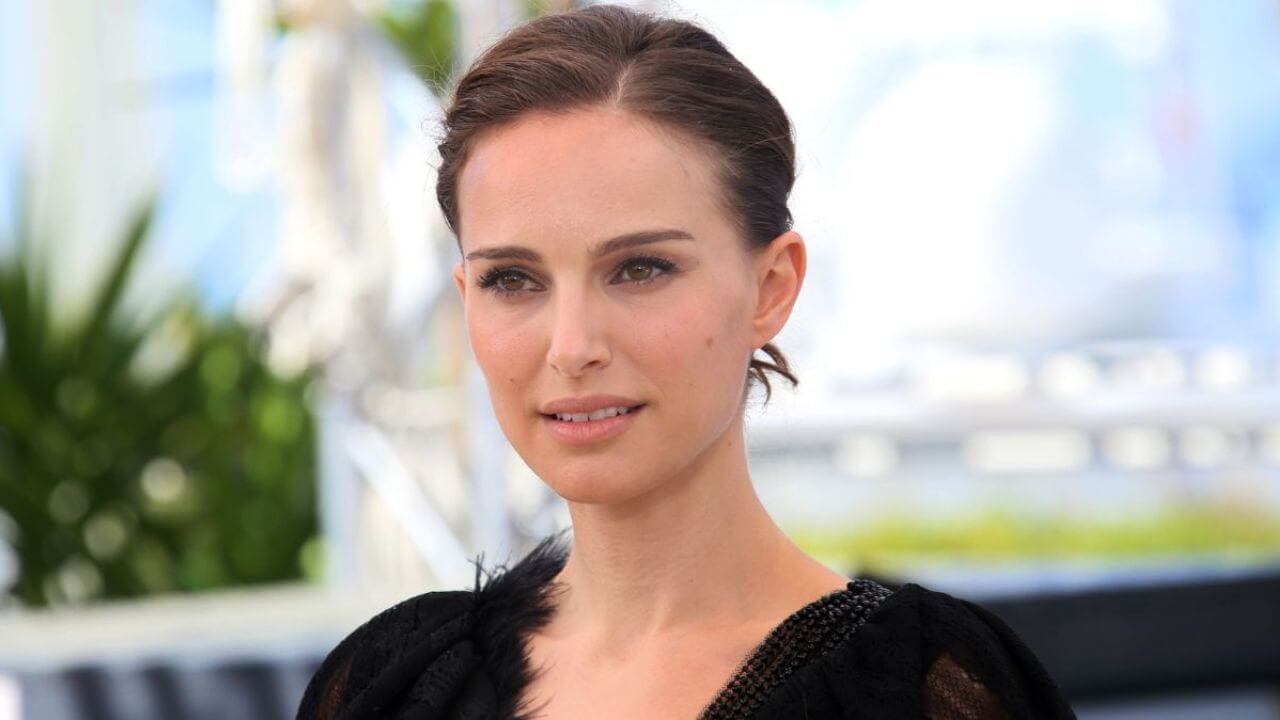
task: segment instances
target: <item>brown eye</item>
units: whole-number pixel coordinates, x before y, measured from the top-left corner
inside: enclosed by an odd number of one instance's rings
[[[515,275],[509,274],[503,276],[498,279],[498,284],[501,290],[508,292],[518,292],[523,288],[519,286],[523,281],[522,277]]]
[[[675,264],[668,260],[652,256],[637,256],[628,259],[619,264],[614,270],[616,282],[636,286],[646,285],[676,270]]]
[[[639,263],[629,265],[625,272],[628,280],[635,281],[643,281],[648,279],[652,274],[653,270],[652,266]]]

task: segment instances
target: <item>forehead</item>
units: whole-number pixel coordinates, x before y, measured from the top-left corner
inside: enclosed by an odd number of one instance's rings
[[[724,223],[713,194],[716,188],[712,168],[704,153],[679,137],[625,111],[601,108],[561,114],[532,113],[479,138],[458,178],[459,219],[464,250],[503,241],[520,241],[530,245],[574,239],[582,243],[651,227],[684,227],[696,236]]]

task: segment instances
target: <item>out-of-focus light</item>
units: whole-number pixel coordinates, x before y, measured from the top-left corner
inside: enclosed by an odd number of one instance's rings
[[[1116,467],[1128,470],[1153,470],[1166,466],[1170,461],[1172,454],[1171,441],[1165,432],[1157,428],[1135,427],[1113,429],[1105,433],[1101,441],[1101,451],[1107,462]]]
[[[1210,348],[1200,354],[1195,362],[1194,375],[1196,383],[1203,387],[1219,390],[1237,389],[1247,385],[1250,379],[1251,367],[1249,355],[1240,349],[1227,347]]]
[[[1174,352],[1167,350],[1156,350],[1116,361],[1111,370],[1111,377],[1115,384],[1126,389],[1155,390],[1166,390],[1182,387],[1186,381],[1187,370],[1181,358]]]
[[[0,596],[17,582],[19,560],[13,546],[17,536],[16,524],[9,515],[0,510]],[[5,716],[0,712],[0,720]],[[0,607],[4,606],[0,602]]]
[[[1205,469],[1219,467],[1227,463],[1232,457],[1234,449],[1231,439],[1224,430],[1208,426],[1194,426],[1184,429],[1179,435],[1178,453],[1183,462],[1192,467]]]
[[[240,0],[236,2],[219,2],[215,25],[217,91],[214,104],[215,119],[212,123],[215,151],[212,155],[216,174],[228,187],[241,191],[252,190],[269,180],[272,160],[271,97],[268,75],[270,47],[275,31],[272,4],[266,0]]]
[[[1040,369],[1040,384],[1046,394],[1058,397],[1071,397],[1083,395],[1099,386],[1100,374],[1097,364],[1087,357],[1075,354],[1062,353],[1053,356],[1045,360]]]
[[[20,720],[23,716],[21,698],[21,688],[16,677],[0,673],[0,720]]]
[[[158,458],[151,461],[145,466],[141,475],[140,482],[144,493],[153,501],[160,504],[165,504],[174,502],[183,496],[188,490],[188,478],[185,470],[180,464],[170,458]]]
[[[1092,448],[1088,437],[1083,433],[1072,430],[1037,430],[1033,431],[991,431],[975,433],[964,440],[962,453],[966,464],[973,472],[994,474],[1013,473],[1045,473],[1079,471],[1085,469],[1092,461]]]
[[[268,338],[266,359],[268,367],[278,376],[287,378],[296,376],[305,370],[314,355],[308,326],[309,302],[296,302],[288,305],[275,323]]]
[[[54,575],[46,580],[45,586],[46,596],[51,598],[55,605],[74,605],[81,604],[100,594],[103,587],[103,579],[96,565],[77,554],[65,562]]]
[[[1280,424],[1265,427],[1260,431],[1258,443],[1258,453],[1261,461],[1269,465],[1280,467]]]
[[[855,477],[882,477],[890,474],[897,469],[900,457],[896,443],[890,438],[884,435],[869,433],[860,433],[842,437],[835,450],[834,461],[836,465],[842,472]]]
[[[184,318],[174,316],[166,319],[161,326],[149,334],[130,362],[129,369],[134,378],[145,384],[156,383],[172,374],[179,366],[194,339],[192,324]]]
[[[116,557],[124,548],[129,538],[128,527],[118,514],[110,510],[104,510],[94,515],[85,525],[83,531],[83,536],[86,547],[94,557],[100,560],[110,560]]]
[[[91,498],[83,483],[73,479],[66,479],[59,482],[50,492],[47,501],[47,509],[51,517],[57,522],[63,524],[70,524],[79,520],[91,508]]]
[[[1016,355],[995,355],[950,357],[925,361],[914,369],[912,380],[915,392],[928,399],[948,401],[995,401],[1015,399],[1026,394],[1029,384],[1029,371],[1025,362]]]

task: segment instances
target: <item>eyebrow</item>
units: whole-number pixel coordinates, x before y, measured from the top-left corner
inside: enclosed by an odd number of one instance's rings
[[[623,249],[668,240],[694,240],[693,236],[687,232],[679,229],[659,229],[633,232],[614,237],[599,243],[590,251],[590,258],[598,259]],[[468,253],[464,258],[468,261],[479,259],[516,259],[536,263],[544,262],[541,254],[529,248],[521,246],[500,246],[480,249]]]

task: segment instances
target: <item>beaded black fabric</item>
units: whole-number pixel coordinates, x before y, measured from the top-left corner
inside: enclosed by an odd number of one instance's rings
[[[800,668],[816,660],[845,642],[880,604],[892,594],[892,590],[872,580],[859,578],[848,582],[845,588],[826,595],[803,607],[775,626],[761,643],[752,651],[726,684],[699,715],[698,720],[745,720],[758,709],[770,692]]]
[[[1075,720],[1073,710],[1036,656],[1004,621],[981,605],[909,582],[892,590],[866,579],[854,579],[844,589],[822,597],[782,620],[750,654],[700,714],[700,719],[808,720],[927,718],[931,720]],[[474,589],[425,592],[389,607],[350,632],[320,663],[298,706],[297,720],[537,720],[541,711],[524,705],[523,694],[535,675],[522,640],[549,621],[554,610],[554,579],[563,568],[569,547],[559,535],[546,537],[517,564],[484,571],[478,562]]]

